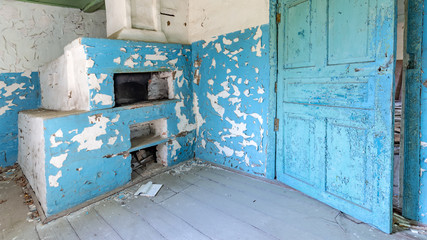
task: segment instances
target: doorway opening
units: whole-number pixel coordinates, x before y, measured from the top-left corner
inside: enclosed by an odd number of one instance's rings
[[[401,214],[403,203],[403,175],[404,171],[403,166],[403,149],[401,146],[403,143],[402,104],[404,80],[405,80],[404,74],[405,70],[404,64],[405,40],[406,17],[405,4],[405,0],[398,0],[398,16],[397,23],[396,56],[395,79],[395,104],[394,127],[394,163],[393,198],[393,207],[395,212]]]

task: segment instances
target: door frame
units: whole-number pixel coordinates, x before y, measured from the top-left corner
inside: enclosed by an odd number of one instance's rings
[[[270,73],[269,90],[268,129],[268,137],[269,143],[267,149],[267,164],[266,174],[267,178],[272,179],[276,178],[277,138],[277,133],[275,128],[277,115],[277,90],[276,86],[278,74],[278,53],[277,55],[278,34],[277,33],[278,27],[276,23],[277,13],[277,6],[278,0],[270,0],[269,25],[269,51]]]
[[[422,98],[427,94],[423,87],[423,79],[426,79],[427,73],[422,73],[422,68],[427,69],[427,61],[423,57],[422,52],[423,46],[423,39],[426,35],[423,36],[423,26],[425,19],[423,15],[423,6],[426,0],[407,0],[406,29],[405,36],[406,40],[404,52],[404,66],[409,66],[405,70],[405,75],[402,100],[403,109],[402,113],[403,129],[403,144],[400,145],[403,147],[403,175],[403,203],[402,212],[404,217],[414,220],[423,222],[420,207],[423,200],[419,193],[421,190],[421,169],[425,163],[423,158],[426,154],[421,145],[422,138],[426,139],[426,136],[420,138],[420,134],[424,133],[425,126],[421,122],[426,119],[427,115],[425,111],[422,115],[421,112],[426,106],[423,107]]]

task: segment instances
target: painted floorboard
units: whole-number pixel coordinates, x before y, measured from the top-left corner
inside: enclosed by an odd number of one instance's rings
[[[119,235],[122,239],[129,240],[135,240],[139,239],[150,240],[165,239],[162,235],[147,222],[138,217],[127,209],[116,202],[104,202],[94,207],[96,211]]]
[[[204,203],[194,199],[185,194],[180,193],[160,204],[164,207],[187,222],[200,231],[214,239],[275,239],[274,237],[270,236],[265,232],[239,220],[214,208],[209,206]]]
[[[389,235],[385,234],[370,226],[354,222],[338,211],[295,191],[258,180],[205,165],[204,170],[196,164],[196,168],[175,169],[152,178],[150,180],[164,185],[156,197],[150,198],[132,196],[140,184],[123,191],[119,194],[43,226],[39,223],[36,230],[33,225],[25,222],[26,228],[22,227],[24,223],[20,222],[1,234],[0,239],[41,239],[157,239],[186,240],[225,239],[294,239],[311,240],[315,239],[336,240],[349,240],[364,239],[368,240],[427,239],[423,236],[406,232]]]
[[[122,238],[106,223],[102,217],[97,214],[95,210],[90,207],[88,209],[84,209],[78,212],[78,214],[74,214],[71,216],[67,216],[67,218],[80,239],[85,240],[91,240],[95,239],[106,240],[122,240]]]
[[[271,216],[267,213],[262,212],[243,204],[230,200],[227,194],[221,195],[211,189],[205,190],[203,186],[199,187],[199,186],[194,185],[182,192],[199,201],[204,202],[218,211],[222,212],[250,225],[258,229],[260,229],[268,235],[274,236],[276,238],[281,239],[286,236],[296,239],[297,238],[313,239],[314,240],[319,239],[315,235],[294,227],[293,224],[283,224],[283,222],[278,219]]]
[[[159,205],[153,202],[147,198],[139,198],[133,200],[127,204],[129,211],[134,212],[138,217],[143,219],[156,229],[166,238],[170,240],[206,240],[211,239],[199,231],[194,228],[189,224],[180,218],[176,216],[170,212]]]
[[[335,240],[348,239],[380,239],[407,239],[404,235],[398,234],[391,236],[380,232],[376,229],[365,224],[358,224],[350,220],[338,211],[326,205],[308,197],[301,193],[285,188],[284,191],[290,192],[290,195],[286,194],[269,194],[265,191],[270,191],[269,187],[271,184],[242,176],[236,175],[237,179],[231,172],[215,169],[206,169],[206,171],[197,172],[198,176],[206,178],[195,182],[195,184],[202,188],[218,194],[223,194],[243,205],[247,205],[269,214],[276,218],[280,222],[287,226],[293,226],[301,231],[314,233],[321,239]],[[293,233],[290,232],[280,239],[287,239]],[[257,200],[251,204],[251,199]],[[189,177],[193,181],[194,177]],[[262,188],[263,184],[267,188]],[[310,237],[302,239],[312,239]],[[185,176],[181,179],[185,180]]]
[[[66,218],[60,218],[60,219],[44,225],[39,224],[37,227],[37,231],[40,237],[40,239],[45,240],[79,240],[79,238],[70,224],[67,220]]]
[[[253,179],[242,176],[245,181],[237,180],[232,176],[224,176],[216,174],[212,171],[201,171],[196,173],[198,175],[220,184],[228,188],[233,189],[253,198],[270,206],[272,215],[279,215],[278,209],[291,210],[301,214],[303,216],[308,214],[312,217],[319,217],[333,221],[339,212],[332,208],[311,198],[306,196],[299,192],[285,188],[276,192],[260,187],[256,187],[258,180]],[[260,182],[266,186],[271,184]],[[307,209],[313,209],[313,211],[307,212]]]
[[[342,231],[336,222],[327,221],[311,216],[303,215],[293,209],[289,208],[285,204],[277,205],[272,205],[267,201],[262,200],[264,199],[255,198],[240,191],[227,188],[226,186],[207,179],[200,178],[194,185],[198,188],[191,187],[183,192],[194,198],[212,205],[220,210],[222,209],[233,216],[249,223],[279,238],[284,237],[297,237],[307,239],[314,239],[320,235],[329,236],[330,231]],[[310,234],[309,228],[313,227],[309,224],[301,224],[312,221],[312,219],[319,222],[315,224],[319,230],[314,234]],[[343,234],[336,234],[336,238],[330,239],[342,239]],[[194,179],[193,175],[188,178]],[[181,178],[185,181],[185,177]]]

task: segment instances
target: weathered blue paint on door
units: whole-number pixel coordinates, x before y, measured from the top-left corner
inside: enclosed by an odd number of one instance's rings
[[[392,201],[393,105],[394,56],[395,52],[395,3],[391,0],[331,0],[327,1],[315,0],[281,0],[279,8],[282,18],[278,28],[278,117],[281,122],[278,137],[277,176],[279,180],[307,194],[363,221],[373,225],[386,232],[391,232]]]

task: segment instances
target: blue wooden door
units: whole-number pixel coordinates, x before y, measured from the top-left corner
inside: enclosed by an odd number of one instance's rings
[[[333,207],[389,233],[392,225],[392,178],[393,130],[393,98],[395,35],[395,0],[280,0],[278,10],[281,15],[281,20],[278,26],[278,116],[280,123],[278,136],[277,179]]]

